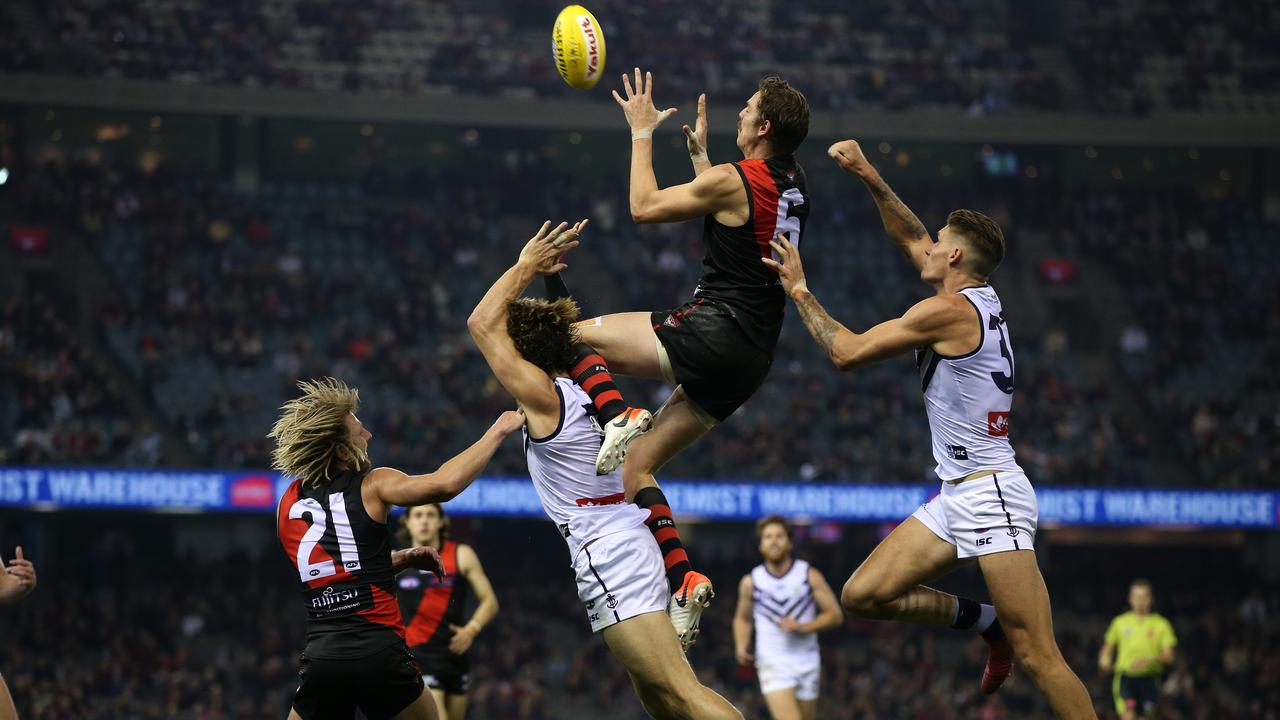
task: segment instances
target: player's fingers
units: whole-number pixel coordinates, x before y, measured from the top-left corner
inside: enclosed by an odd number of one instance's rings
[[[706,111],[706,97],[705,93],[699,94],[698,103],[698,113],[701,118],[705,119]]]
[[[541,240],[550,240],[553,245],[557,242],[568,227],[568,223],[563,221],[544,236]]]
[[[636,92],[639,95],[645,95],[644,86],[643,86],[641,70],[636,66],[634,69],[634,77]]]
[[[616,90],[612,90],[612,94],[617,103],[625,108],[625,103],[624,99],[620,96]]]
[[[575,232],[580,233],[586,229],[590,222],[589,218],[584,218],[575,225]]]
[[[781,273],[783,270],[783,266],[779,263],[775,261],[770,258],[761,258],[762,262],[773,269],[777,272]]]
[[[20,546],[16,546],[15,555],[16,559],[24,559],[24,554],[22,546],[18,545]]]
[[[652,73],[648,70],[645,74],[645,95],[652,96],[653,84]]]
[[[633,90],[629,76],[624,73],[622,77],[625,92],[627,100],[630,100],[636,94]]]
[[[769,242],[771,246],[785,262],[789,254],[787,247],[781,244],[776,239]]]

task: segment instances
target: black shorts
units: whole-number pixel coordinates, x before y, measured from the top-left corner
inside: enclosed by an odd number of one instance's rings
[[[766,378],[772,363],[772,353],[751,342],[729,306],[714,300],[699,298],[674,310],[651,313],[651,320],[655,333],[667,352],[675,380],[696,404],[719,421],[723,421],[755,393]]]
[[[466,694],[469,688],[469,662],[465,655],[433,656],[415,652],[423,680],[429,689],[442,691],[447,694],[454,695]]]
[[[369,720],[388,720],[404,710],[422,694],[424,687],[420,672],[407,646],[402,643],[390,646],[370,656],[351,659],[309,658],[304,651],[301,657],[299,674],[300,682],[293,701],[293,707],[304,720],[352,720],[358,707]]]
[[[1132,708],[1138,716],[1153,715],[1155,711],[1159,694],[1159,678],[1154,676],[1144,677],[1120,675],[1115,689],[1118,709],[1122,706]]]

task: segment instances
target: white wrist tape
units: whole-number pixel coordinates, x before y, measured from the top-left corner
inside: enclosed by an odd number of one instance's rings
[[[696,154],[690,156],[694,164],[705,162],[709,162],[709,158],[708,153],[705,152]]]
[[[632,135],[632,139],[633,141],[641,139],[651,139],[653,134],[653,128],[645,128],[647,129],[633,130]]]

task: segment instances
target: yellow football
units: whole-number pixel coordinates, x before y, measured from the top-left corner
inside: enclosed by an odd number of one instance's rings
[[[593,88],[602,76],[606,58],[605,38],[601,27],[592,14],[581,5],[571,5],[564,8],[557,17],[554,25],[552,38],[553,56],[557,70],[566,83],[577,89],[583,90]]]

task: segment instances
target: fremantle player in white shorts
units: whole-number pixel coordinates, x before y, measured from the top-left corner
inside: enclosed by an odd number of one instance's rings
[[[593,631],[600,632],[615,658],[625,667],[646,710],[657,718],[742,719],[727,701],[699,682],[684,656],[675,630],[666,613],[670,593],[660,549],[645,523],[649,513],[624,498],[623,480],[618,469],[598,476],[595,463],[604,438],[591,397],[567,375],[575,357],[577,306],[571,299],[537,300],[520,297],[534,277],[559,272],[564,266],[557,258],[576,245],[586,220],[572,226],[545,224],[521,251],[518,261],[494,283],[467,320],[471,334],[499,382],[515,397],[526,416],[525,449],[530,475],[543,507],[568,544],[579,596]]]
[[[825,578],[807,562],[793,557],[793,527],[782,516],[773,515],[761,519],[756,525],[756,540],[764,561],[740,580],[733,628],[737,661],[744,666],[754,664],[765,701],[773,720],[812,720],[816,718],[821,664],[817,632],[838,627],[844,622],[841,608]],[[754,654],[749,650],[754,630]]]
[[[1013,656],[1045,694],[1054,712],[1061,718],[1096,718],[1089,695],[1063,658],[1054,638],[1049,595],[1032,550],[1039,517],[1034,489],[1016,461],[1008,436],[1015,365],[1001,301],[986,280],[1004,257],[1004,238],[998,223],[972,210],[954,210],[935,241],[920,221],[891,190],[852,139],[833,144],[828,153],[840,167],[860,178],[873,196],[888,234],[919,270],[921,279],[935,288],[937,294],[911,307],[902,317],[883,322],[862,333],[854,333],[830,317],[807,287],[799,252],[782,237],[772,243],[780,261],[765,259],[779,274],[810,332],[840,369],[852,369],[915,350],[942,492],[901,523],[856,570],[842,590],[842,606],[863,618],[946,626],[981,633],[990,648],[981,690],[993,693],[1010,673]],[[991,605],[949,595],[921,585],[977,559],[993,601]]]

